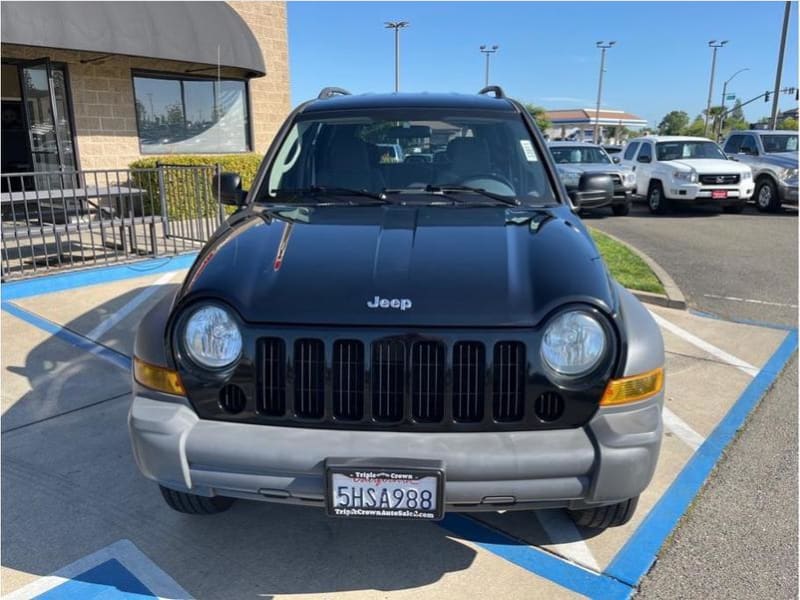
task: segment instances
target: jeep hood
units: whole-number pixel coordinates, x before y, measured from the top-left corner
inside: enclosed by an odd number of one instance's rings
[[[275,209],[267,213],[256,208],[232,219],[232,225],[206,246],[187,276],[179,300],[180,304],[202,296],[221,299],[237,310],[245,322],[364,326],[534,326],[556,307],[568,302],[589,302],[611,313],[616,303],[608,274],[582,224],[565,206],[551,209],[507,209],[503,207],[415,207],[405,206],[351,207],[342,206]]]

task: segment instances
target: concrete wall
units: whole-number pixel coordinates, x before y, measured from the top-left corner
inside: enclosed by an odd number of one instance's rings
[[[97,54],[3,44],[0,50],[2,58],[33,59],[47,57],[52,61],[66,63],[73,103],[75,135],[81,169],[125,168],[131,162],[141,157],[137,132],[131,71],[137,69],[179,73],[198,66],[190,63],[115,56],[94,63],[82,64],[81,60],[96,58]],[[266,76],[250,80],[250,112],[253,150],[263,154],[290,109],[286,12],[285,2],[230,2],[231,7],[239,13],[255,35],[263,54],[267,72]],[[222,75],[238,77],[242,74],[238,69],[222,69]]]

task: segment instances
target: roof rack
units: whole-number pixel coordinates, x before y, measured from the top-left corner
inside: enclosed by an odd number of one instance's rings
[[[324,87],[320,92],[317,98],[322,99],[330,98],[337,95],[351,95],[350,91],[337,87]]]
[[[490,85],[492,86],[487,86],[481,89],[478,93],[480,95],[486,94],[492,92],[493,92],[496,98],[507,98],[503,90],[500,86],[494,85]]]

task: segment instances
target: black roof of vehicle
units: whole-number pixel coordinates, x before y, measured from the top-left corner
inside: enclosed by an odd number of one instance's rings
[[[303,109],[303,113],[357,109],[414,108],[448,108],[481,110],[516,111],[515,107],[508,99],[484,94],[431,93],[381,93],[383,94],[333,95],[313,100]]]

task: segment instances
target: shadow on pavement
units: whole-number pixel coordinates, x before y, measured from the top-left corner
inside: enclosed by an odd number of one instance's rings
[[[2,420],[18,428],[2,435],[2,560],[5,590],[10,592],[6,569],[23,572],[23,580],[13,588],[28,582],[24,574],[43,576],[120,539],[128,539],[197,598],[238,598],[259,595],[314,593],[334,594],[355,590],[407,590],[437,582],[447,574],[470,568],[477,552],[441,527],[429,523],[334,520],[315,509],[240,501],[222,515],[194,517],[173,512],[163,502],[155,484],[141,477],[131,455],[126,420],[130,399],[129,373],[52,336],[25,352],[23,330],[14,342],[14,356],[7,357],[8,370],[27,379],[30,388],[6,412]],[[103,340],[123,341],[131,349],[134,324],[124,321]],[[142,290],[133,290],[106,304],[118,306]],[[85,313],[64,325],[77,331]],[[92,309],[110,314],[114,310],[105,304]]]

